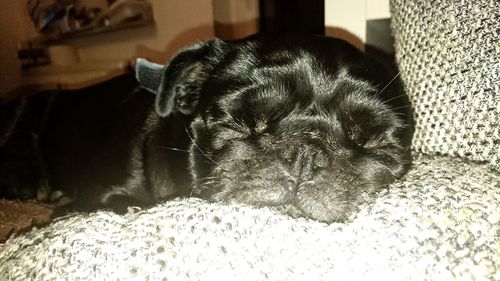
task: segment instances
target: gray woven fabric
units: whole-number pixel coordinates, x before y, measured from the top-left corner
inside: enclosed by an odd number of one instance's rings
[[[88,215],[74,215],[53,223],[47,227],[7,241],[0,249],[0,280],[271,280],[500,280],[499,209],[500,211],[499,174],[490,173],[486,166],[470,165],[451,158],[425,156],[416,158],[415,166],[403,180],[394,184],[373,203],[364,206],[351,223],[329,225],[302,219],[295,219],[264,209],[256,209],[240,206],[221,206],[194,199],[173,201],[147,210],[136,210],[122,216],[107,212],[99,212]]]
[[[410,96],[415,112],[416,130],[413,142],[413,148],[424,153],[453,155],[490,163],[498,169],[500,165],[500,128],[499,81],[500,74],[499,23],[500,2],[493,0],[420,0],[414,1],[392,0],[391,5],[393,34],[395,39],[396,57],[405,87]]]

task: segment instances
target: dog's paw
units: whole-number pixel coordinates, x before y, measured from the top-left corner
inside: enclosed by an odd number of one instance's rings
[[[56,190],[52,192],[51,191],[49,198],[49,203],[57,207],[61,207],[66,206],[72,203],[74,200],[70,197],[64,194],[64,192],[60,190]]]

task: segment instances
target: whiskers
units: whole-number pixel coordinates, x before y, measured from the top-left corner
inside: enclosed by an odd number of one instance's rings
[[[396,110],[406,108],[411,108],[411,105],[403,105],[405,106],[394,107],[390,109]]]
[[[230,178],[221,173],[217,173],[219,174],[215,176],[207,176],[197,180],[197,181],[194,188],[192,188],[189,197],[192,197],[195,190],[196,189],[198,193],[200,193],[206,190],[213,190],[218,188],[222,186],[223,184],[223,180],[226,179],[230,179]]]
[[[210,189],[213,185],[220,184],[220,178],[215,176],[208,176],[197,180],[195,187],[192,188],[190,193],[189,197],[192,197],[195,190],[196,188],[197,192],[200,192],[201,191]]]
[[[182,149],[173,147],[161,146],[155,146],[155,147],[166,150],[178,151],[179,152],[189,153],[190,151],[186,149]]]
[[[396,80],[399,76],[401,72],[399,71],[383,88],[374,96],[380,96],[382,92]]]
[[[193,144],[201,154],[213,163],[220,167],[221,167],[221,165],[208,156],[208,154],[204,152],[196,142],[192,136],[190,135],[189,131],[186,126],[184,126],[187,134]],[[161,149],[175,151],[187,153],[190,153],[190,150],[186,149],[177,148],[173,147],[164,146],[158,145],[160,146],[154,146]]]
[[[411,108],[411,105],[409,104],[404,105],[395,107],[389,104],[390,101],[406,96],[406,94],[402,94],[391,98],[387,100],[383,100],[382,102],[384,105],[391,106],[389,107],[393,110],[396,110],[406,108]]]
[[[193,145],[197,148],[200,153],[210,161],[219,167],[223,168],[222,167],[222,166],[211,158],[209,157],[207,153],[205,153],[190,134],[188,128],[184,125],[185,130],[187,135],[190,139]]]
[[[398,78],[401,72],[399,71],[375,96],[378,97],[380,97],[380,96],[384,90],[385,90]],[[406,96],[406,93],[403,93],[403,94],[395,96],[385,100],[382,100],[382,103],[386,105],[390,105],[388,103],[399,98]],[[398,109],[409,108],[412,106],[410,105],[405,105],[403,106],[395,107],[391,107],[391,109],[396,110]]]
[[[389,102],[396,99],[406,96],[406,94],[403,94],[396,96],[386,100],[381,101],[385,104],[389,104],[387,103]]]

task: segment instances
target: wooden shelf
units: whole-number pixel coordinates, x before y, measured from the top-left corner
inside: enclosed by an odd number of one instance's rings
[[[79,89],[100,83],[124,74],[130,71],[130,60],[116,60],[114,61],[88,62],[82,62],[64,66],[53,66],[53,65],[34,67],[22,72],[22,86],[32,91],[55,90],[74,90]]]
[[[78,38],[85,37],[107,33],[126,29],[143,27],[147,26],[151,26],[155,24],[153,17],[139,20],[127,22],[112,26],[108,26],[94,27],[83,28],[75,31],[66,33],[44,34],[41,35],[29,40],[28,42],[33,43],[41,43],[48,44]]]

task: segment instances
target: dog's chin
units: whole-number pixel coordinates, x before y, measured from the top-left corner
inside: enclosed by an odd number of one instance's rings
[[[200,192],[196,195],[213,202],[218,202],[247,205],[261,208],[266,207],[270,209],[296,218],[302,217],[328,223],[348,221],[359,205],[367,198],[364,194],[375,191],[376,187],[370,188],[368,184],[363,184],[359,178],[339,174],[334,172],[326,174],[322,180],[314,180],[302,183],[292,188],[290,186],[295,184],[284,176],[267,174],[262,174],[254,170],[246,174],[253,174],[252,180],[240,181],[236,175],[224,175],[213,183],[197,188]],[[245,173],[239,171],[240,175]],[[217,175],[211,178],[218,178]]]
[[[232,204],[242,204],[259,208],[266,207],[274,211],[296,218],[306,218],[328,223],[337,222],[346,222],[353,213],[355,205],[353,201],[344,200],[327,195],[320,197],[314,194],[315,189],[310,191],[300,191],[303,195],[292,195],[287,192],[262,192],[260,195],[259,192],[236,192],[229,195],[215,194],[209,198],[210,201],[227,203]],[[263,197],[262,193],[266,193],[267,197]]]

